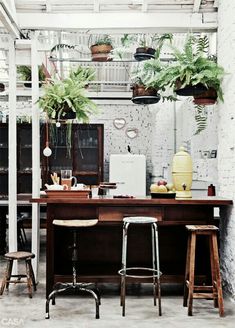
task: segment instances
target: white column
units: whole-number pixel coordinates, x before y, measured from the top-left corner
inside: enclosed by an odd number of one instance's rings
[[[40,113],[37,103],[36,103],[39,97],[39,87],[38,64],[37,39],[37,34],[36,32],[31,44],[31,57],[32,79],[32,197],[36,198],[40,196],[40,125],[39,121],[40,117],[39,113]],[[40,245],[40,208],[37,203],[33,203],[32,206],[32,251],[36,256],[33,262],[33,266],[36,279],[38,274],[39,255],[40,251],[39,247]]]
[[[15,43],[13,39],[10,39],[9,42],[9,138],[8,142],[9,158],[8,184],[9,192],[9,209],[8,207],[9,215],[9,223],[8,227],[9,241],[9,252],[17,251],[17,140],[16,117],[16,75],[15,52]],[[13,270],[15,274],[17,270],[16,264]]]
[[[218,149],[218,181],[219,183],[218,196],[231,199],[235,202],[235,181],[234,177],[235,167],[235,106],[234,108],[235,96],[234,92],[235,86],[235,77],[234,73],[235,67],[235,18],[234,14],[235,10],[235,1],[220,0],[218,14],[218,63],[223,66],[227,74],[225,75],[223,84],[224,98],[224,103],[219,103],[219,114],[220,116],[218,130],[218,138],[219,142]],[[220,257],[222,277],[225,282],[225,291],[235,298],[235,209],[234,206],[229,209],[221,209],[220,214],[220,236],[221,240],[220,247]]]

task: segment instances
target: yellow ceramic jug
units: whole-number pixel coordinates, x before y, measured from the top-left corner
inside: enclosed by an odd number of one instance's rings
[[[180,147],[180,151],[175,154],[173,158],[172,169],[172,177],[173,181],[176,191],[176,197],[181,198],[191,198],[192,174],[193,173],[192,166],[192,160],[190,155],[186,151],[184,147]]]

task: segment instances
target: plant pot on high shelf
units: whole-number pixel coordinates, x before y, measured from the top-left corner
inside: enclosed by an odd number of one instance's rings
[[[133,84],[131,88],[133,93],[132,98],[132,102],[136,104],[153,104],[159,102],[160,98],[160,96],[157,89],[151,87],[147,88],[146,87],[146,86],[139,84]]]
[[[212,87],[210,87],[204,92],[198,95],[194,95],[194,104],[199,105],[212,105],[216,103],[217,99],[217,94],[216,90]]]
[[[139,47],[137,48],[136,49],[136,54],[135,52],[134,57],[137,61],[141,61],[150,59],[155,57],[155,54],[156,50],[152,48],[148,47]]]
[[[24,83],[24,87],[28,88],[32,88],[32,75],[31,68],[32,67],[23,65],[17,67],[17,72],[22,80],[22,81],[26,81]],[[46,74],[45,76],[43,65],[42,65],[38,67],[38,73],[39,81],[45,81],[46,77]],[[41,84],[43,83],[39,82],[39,88],[43,85]]]
[[[113,48],[112,45],[108,44],[95,44],[90,47],[92,57],[92,61],[109,61],[113,59],[111,58],[109,58],[110,53]]]

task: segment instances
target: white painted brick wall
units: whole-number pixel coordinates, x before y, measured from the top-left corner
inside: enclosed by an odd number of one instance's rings
[[[207,182],[206,186],[211,182],[216,184],[217,176],[217,159],[202,159],[201,155],[203,151],[217,149],[217,111],[214,105],[208,111],[208,128],[199,135],[193,136],[196,129],[192,102],[183,97],[181,101],[177,102],[176,107],[176,127],[174,121],[174,103],[166,102],[148,106],[133,105],[132,103],[124,105],[120,104],[100,105],[100,114],[90,118],[91,123],[104,123],[104,179],[108,181],[109,175],[109,160],[110,154],[117,153],[126,153],[128,144],[134,154],[145,154],[147,161],[147,190],[149,189],[150,183],[159,179],[164,178],[171,182],[171,170],[172,158],[181,145],[187,146],[192,155],[194,168],[194,179]],[[17,111],[19,114],[30,115],[30,110],[31,103],[27,97],[24,101],[23,98],[17,102]],[[113,122],[115,118],[124,118],[127,124],[121,129],[115,129]],[[139,130],[137,138],[131,139],[127,137],[126,132],[127,128],[135,128]],[[8,103],[1,101],[0,104],[0,112],[8,112]],[[176,128],[176,141],[175,138],[175,133],[174,128]]]
[[[235,201],[235,128],[235,77],[234,73],[235,67],[235,1],[220,0],[218,15],[218,61],[225,69],[228,74],[224,80],[224,103],[219,105],[219,113],[218,138],[219,142],[218,147],[218,172],[219,194],[221,197],[231,198]],[[235,212],[233,207],[232,209],[221,211],[221,252],[220,256],[223,280],[227,291],[235,297]]]

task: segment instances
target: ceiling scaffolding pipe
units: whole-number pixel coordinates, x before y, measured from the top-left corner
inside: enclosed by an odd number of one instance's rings
[[[38,38],[38,32],[36,32],[31,42],[31,60],[32,82],[32,197],[37,199],[40,195],[40,180],[41,176],[40,171],[40,111],[37,102],[39,98],[39,85],[38,62],[39,62],[38,57],[37,45],[38,43],[37,36]],[[38,272],[40,240],[40,205],[34,202],[32,205],[32,251],[35,255],[35,259],[33,261],[33,267],[35,275],[37,281]]]
[[[8,244],[9,252],[17,251],[17,150],[17,138],[16,115],[16,65],[15,46],[15,42],[13,38],[9,38],[9,116],[8,139],[8,147],[9,151],[8,160],[8,196],[9,200],[8,209]],[[14,263],[13,270],[13,274],[17,274],[17,263]]]

